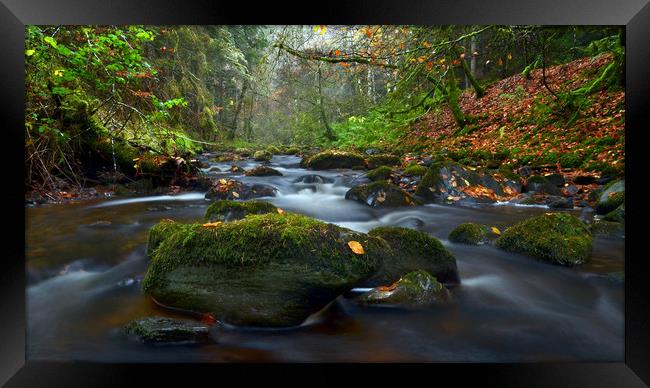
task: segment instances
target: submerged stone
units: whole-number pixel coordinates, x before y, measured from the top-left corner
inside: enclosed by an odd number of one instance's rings
[[[125,332],[129,335],[135,337],[140,341],[144,343],[156,343],[160,344],[167,343],[206,343],[211,341],[209,330],[209,326],[198,322],[187,320],[175,319],[164,317],[148,317],[129,322],[124,328]]]
[[[396,305],[407,307],[412,307],[427,306],[446,302],[449,298],[449,291],[436,278],[427,272],[422,270],[418,270],[405,275],[395,283],[390,286],[378,287],[354,299],[361,304],[373,304]]]
[[[592,243],[592,236],[587,225],[575,216],[564,213],[548,213],[541,216],[534,217],[516,224],[505,230],[495,242],[496,246],[505,250],[524,254],[540,260],[560,265],[571,266],[585,263],[591,255]]]
[[[345,194],[345,199],[360,202],[369,206],[377,208],[388,207],[413,206],[418,202],[407,192],[394,184],[383,181],[379,181],[368,184],[364,184],[353,187]]]

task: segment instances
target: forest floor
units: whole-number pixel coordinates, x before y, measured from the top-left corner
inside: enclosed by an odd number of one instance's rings
[[[580,87],[595,77],[600,69],[611,61],[611,55],[602,55],[595,58],[585,58],[546,69],[546,87],[543,81],[543,73],[541,69],[531,71],[527,80],[521,73],[496,82],[487,88],[483,97],[477,99],[473,90],[464,90],[459,100],[462,110],[474,122],[464,130],[457,125],[450,110],[446,107],[431,111],[418,120],[399,140],[400,148],[416,150],[416,153],[435,153],[444,151],[469,163],[477,159],[498,158],[504,164],[514,167],[524,165],[553,167],[618,175],[624,171],[625,111],[625,90],[601,90],[574,102],[576,110],[568,108],[565,114],[557,114],[553,108],[555,99],[552,93],[560,95]]]

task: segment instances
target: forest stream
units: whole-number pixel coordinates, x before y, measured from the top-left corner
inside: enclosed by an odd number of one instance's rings
[[[624,240],[595,236],[591,260],[583,266],[569,268],[547,264],[488,245],[474,246],[450,243],[446,237],[459,223],[476,222],[504,229],[517,222],[550,211],[542,206],[517,206],[510,204],[487,204],[468,207],[432,204],[380,210],[343,198],[361,172],[342,169],[315,172],[322,176],[333,178],[333,183],[307,184],[293,182],[300,176],[315,173],[300,167],[300,157],[275,155],[269,164],[284,176],[257,177],[229,172],[209,173],[213,180],[233,177],[245,183],[264,183],[279,189],[276,197],[262,198],[287,211],[299,213],[361,232],[386,224],[422,230],[438,238],[456,258],[462,284],[451,288],[451,300],[445,305],[416,310],[381,306],[363,307],[342,296],[298,327],[283,329],[262,329],[215,325],[210,329],[218,331],[216,343],[201,345],[147,345],[128,340],[121,328],[131,320],[152,315],[181,317],[185,315],[157,306],[141,292],[141,281],[147,268],[146,248],[148,228],[165,218],[186,221],[201,219],[210,202],[204,199],[205,192],[187,192],[175,195],[109,198],[27,208],[26,250],[28,335],[27,357],[31,360],[86,360],[108,362],[203,362],[236,361],[338,362],[342,361],[451,362],[614,361],[624,359],[624,286],[606,274],[624,270]],[[250,159],[235,162],[213,163],[206,154],[201,158],[210,166],[227,171],[233,163],[247,170],[260,164]]]

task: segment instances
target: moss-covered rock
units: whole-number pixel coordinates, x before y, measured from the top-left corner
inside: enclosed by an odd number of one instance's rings
[[[272,159],[273,155],[269,152],[265,150],[258,150],[260,151],[256,151],[253,155],[254,160],[257,161],[268,162]]]
[[[624,223],[625,221],[625,204],[621,203],[617,208],[610,212],[606,214],[603,218],[603,220],[613,222],[617,222]]]
[[[397,166],[401,164],[401,159],[399,156],[387,154],[380,154],[378,155],[372,155],[368,156],[366,163],[368,169],[373,169],[377,168],[381,166]]]
[[[362,155],[350,152],[334,151],[324,151],[311,156],[302,160],[300,164],[304,167],[319,170],[346,168],[352,168],[360,165],[364,165],[365,161]]]
[[[187,224],[165,239],[155,251],[142,284],[145,293],[163,305],[204,313],[211,313],[218,319],[231,324],[251,326],[292,326],[300,324],[311,314],[317,312],[341,294],[371,277],[392,252],[384,239],[357,232],[296,214],[274,214],[250,215],[241,220],[225,223],[215,227],[204,227],[200,224]],[[353,240],[362,244],[366,254],[356,255],[347,243]]]
[[[624,238],[625,234],[625,224],[621,222],[615,222],[604,220],[600,220],[595,222],[590,225],[590,231],[594,236],[598,236],[612,238]]]
[[[242,219],[250,214],[259,214],[274,213],[278,211],[277,207],[268,202],[255,200],[245,201],[220,200],[211,204],[206,211],[204,219],[207,222],[214,222],[218,221],[227,222]]]
[[[500,174],[478,169],[473,170],[452,161],[437,161],[430,166],[418,185],[415,194],[419,197],[426,200],[443,201],[451,197],[478,202],[493,202],[499,198],[503,200],[518,194],[521,190],[520,182],[504,177]]]
[[[390,245],[392,253],[383,263],[375,275],[364,284],[368,286],[373,286],[391,284],[407,273],[413,271],[421,269],[430,273],[442,282],[456,285],[460,281],[457,269],[456,259],[442,244],[438,239],[424,232],[408,228],[387,226],[373,229],[367,234],[371,236],[382,238]]]
[[[165,317],[149,317],[132,321],[125,325],[124,329],[128,336],[132,336],[144,343],[206,343],[211,341],[208,326],[198,322],[187,320],[174,319]]]
[[[247,148],[238,148],[234,150],[234,154],[235,153],[243,157],[250,157],[253,153],[253,151],[251,149]]]
[[[543,176],[539,175],[535,175],[528,178],[524,187],[524,192],[533,192],[554,195],[561,195],[560,190],[550,180]]]
[[[369,304],[396,305],[403,307],[414,307],[429,306],[446,302],[449,298],[449,291],[435,277],[423,270],[418,270],[405,275],[399,280],[390,286],[384,286],[376,288],[354,299],[360,304]]]
[[[425,175],[428,170],[427,167],[423,166],[424,165],[413,164],[404,169],[403,173],[405,174],[403,175],[414,176],[421,176]]]
[[[353,187],[346,194],[344,199],[352,200],[377,208],[388,207],[411,206],[416,205],[417,201],[407,192],[394,184],[383,181],[379,181],[368,184],[364,184]]]
[[[273,155],[281,154],[283,153],[281,149],[279,147],[271,145],[266,148],[266,151]]]
[[[249,170],[245,172],[245,175],[250,176],[282,176],[283,174],[279,171],[270,167],[262,165]]]
[[[600,197],[595,209],[597,214],[607,214],[617,209],[620,205],[624,204],[625,198],[625,191],[619,191],[615,192],[610,190],[608,193],[603,193]]]
[[[461,224],[451,231],[448,237],[450,241],[456,243],[460,243],[472,245],[478,245],[486,243],[488,241],[487,236],[487,228],[486,226],[473,223],[465,223]]]
[[[570,266],[582,264],[589,259],[592,247],[592,236],[586,224],[573,215],[562,213],[548,213],[541,216],[534,217],[519,223],[505,230],[495,242],[496,246],[503,249],[528,255],[539,260],[561,265]]]
[[[264,184],[258,184],[248,185],[236,180],[227,180],[223,179],[214,183],[205,196],[206,199],[227,200],[243,200],[262,197],[274,197],[277,193],[277,189],[272,186]]]
[[[151,258],[155,250],[160,244],[164,240],[172,234],[177,231],[181,229],[184,224],[176,222],[170,219],[165,219],[160,222],[149,229],[148,239],[147,246],[147,257]]]
[[[376,181],[385,180],[389,178],[392,172],[391,168],[387,166],[380,166],[368,172],[366,175],[367,178],[373,181]]]
[[[293,183],[312,184],[316,184],[333,183],[334,179],[315,174],[307,174],[309,175],[304,175],[296,179]]]
[[[288,155],[297,155],[301,153],[301,149],[299,147],[291,146],[284,150],[283,154]]]

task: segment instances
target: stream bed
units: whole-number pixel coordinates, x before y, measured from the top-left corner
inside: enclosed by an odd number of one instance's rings
[[[201,219],[209,203],[202,192],[163,196],[109,198],[26,209],[27,333],[27,359],[32,360],[84,360],[108,362],[218,362],[222,361],[357,362],[461,362],[624,361],[624,286],[605,275],[624,269],[624,239],[595,237],[591,262],[578,268],[566,268],[543,263],[489,246],[468,246],[448,242],[447,234],[461,222],[478,222],[503,230],[518,221],[550,211],[542,207],[501,205],[466,207],[436,204],[379,210],[343,198],[361,172],[349,170],[310,171],[300,168],[298,156],[275,156],[269,164],[284,176],[248,177],[228,172],[209,173],[215,179],[232,177],[243,182],[270,184],[278,189],[278,196],[265,199],[279,207],[362,232],[381,225],[402,226],[426,231],[439,239],[456,256],[461,284],[451,290],[452,299],[448,304],[421,310],[360,306],[342,297],[300,327],[288,329],[262,329],[218,327],[217,344],[153,346],[132,342],[120,330],[129,320],[154,315],[181,317],[178,313],[160,308],[140,292],[140,281],[148,266],[145,252],[148,229],[163,218],[185,221]],[[293,182],[300,176],[314,173],[334,179],[333,183],[307,185]],[[251,160],[209,164],[225,171],[233,164],[249,169],[260,164]]]

